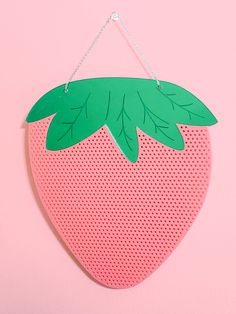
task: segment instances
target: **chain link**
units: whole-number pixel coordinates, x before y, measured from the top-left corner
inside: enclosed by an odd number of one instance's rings
[[[117,12],[113,12],[111,16],[107,19],[105,23],[101,28],[97,34],[89,47],[86,51],[82,58],[70,76],[64,88],[65,93],[66,93],[70,90],[68,88],[70,83],[75,75],[79,70],[85,60],[99,39],[102,34],[105,30],[112,19],[115,22],[119,21],[121,26],[126,33],[128,40],[133,47],[133,48],[143,64],[147,70],[152,79],[156,80],[158,88],[159,86],[160,88],[160,82],[157,78],[155,73],[151,68],[149,64],[145,58],[144,57],[139,47],[134,39],[130,33],[124,22],[121,18],[119,14]]]

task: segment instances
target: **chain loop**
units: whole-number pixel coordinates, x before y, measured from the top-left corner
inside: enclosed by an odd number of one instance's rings
[[[139,47],[136,42],[131,35],[127,27],[124,22],[121,18],[118,12],[113,12],[106,21],[97,34],[89,47],[86,51],[82,58],[70,76],[64,88],[64,92],[66,93],[70,90],[68,88],[70,83],[75,75],[79,70],[85,60],[107,27],[111,20],[115,22],[119,21],[120,24],[127,36],[128,40],[133,47],[138,56],[150,75],[157,83],[158,89],[160,86],[160,82],[157,78],[156,74],[155,73],[151,68],[149,64],[145,58],[144,57]]]

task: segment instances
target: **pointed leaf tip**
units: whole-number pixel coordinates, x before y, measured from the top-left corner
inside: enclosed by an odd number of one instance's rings
[[[172,83],[166,82],[161,82],[161,88],[157,90],[163,97],[163,103],[165,98],[168,102],[169,106],[172,110],[172,116],[175,121],[175,123],[196,126],[210,126],[216,124],[217,120],[213,114],[201,100],[200,100],[194,95],[192,93],[181,87]]]
[[[26,122],[29,123],[38,121],[50,116],[54,114],[59,111],[63,103],[63,99],[62,86],[58,86],[45,94],[36,102],[29,112],[26,118]]]

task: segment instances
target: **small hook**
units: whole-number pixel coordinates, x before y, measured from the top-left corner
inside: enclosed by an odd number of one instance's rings
[[[120,18],[119,13],[117,12],[112,12],[111,19],[114,21],[118,21]]]

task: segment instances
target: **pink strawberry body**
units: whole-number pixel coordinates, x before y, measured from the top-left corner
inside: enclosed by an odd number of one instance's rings
[[[30,124],[28,128],[28,143],[32,173],[38,193],[46,212],[61,238],[78,261],[95,280],[106,286],[116,288],[124,288],[133,286],[145,279],[168,257],[186,233],[196,217],[203,203],[208,185],[211,161],[210,156],[210,145],[207,128],[203,127],[179,126],[185,142],[185,150],[179,151],[166,147],[143,133],[138,132],[139,144],[139,159],[135,164],[128,161],[116,146],[108,130],[104,127],[77,145],[60,151],[48,151],[45,146],[45,140],[47,131],[51,118],[47,118]]]

